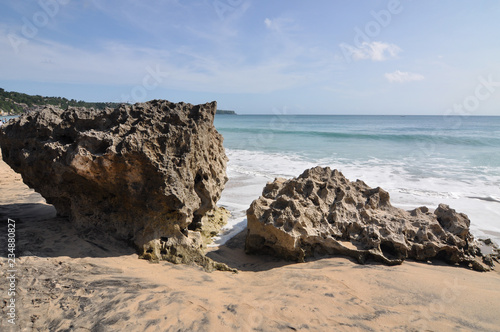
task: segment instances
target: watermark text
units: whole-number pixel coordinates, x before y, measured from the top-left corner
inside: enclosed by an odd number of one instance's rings
[[[8,283],[7,294],[7,311],[7,322],[10,324],[15,325],[16,321],[16,289],[17,281],[16,252],[16,224],[15,220],[8,218],[7,229],[8,234],[7,249],[7,259],[8,257],[7,265],[6,278]]]

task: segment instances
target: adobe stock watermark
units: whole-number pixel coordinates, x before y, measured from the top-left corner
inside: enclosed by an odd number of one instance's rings
[[[473,94],[466,96],[461,103],[454,104],[453,107],[447,110],[444,115],[446,117],[457,115],[464,117],[471,115],[480,107],[481,102],[488,100],[495,92],[500,86],[500,81],[494,81],[492,74],[489,74],[487,78],[480,76],[476,79],[480,82],[476,86]],[[462,125],[461,121],[455,125],[456,127],[452,129],[456,129]]]
[[[275,138],[275,132],[278,131],[287,129],[289,130],[292,123],[291,118],[287,116],[287,107],[285,106],[280,110],[274,107],[272,111],[273,115],[269,122],[268,127],[264,129],[258,134],[253,137],[241,142],[238,147],[239,151],[240,150],[248,149],[249,147],[258,148],[264,147],[269,145]]]
[[[213,6],[218,16],[221,20],[224,20],[235,14],[240,11],[243,7],[243,4],[247,1],[245,0],[217,0],[213,1]]]
[[[433,314],[442,314],[449,305],[459,300],[462,293],[466,288],[466,287],[458,283],[458,278],[455,277],[453,282],[449,281],[445,281],[445,287],[442,288],[438,299],[432,301],[418,314],[414,314],[408,317],[409,322],[411,327],[415,327],[418,326],[418,330],[423,331],[427,330],[432,328],[432,321],[435,319]]]
[[[8,260],[6,266],[5,277],[8,283],[7,293],[6,306],[7,322],[12,325],[16,325],[16,320],[17,316],[16,307],[17,280],[16,245],[16,224],[15,220],[8,218],[7,227],[7,253]]]
[[[474,90],[474,92],[466,96],[461,102],[456,103],[445,111],[443,118],[448,125],[447,127],[433,132],[430,141],[426,142],[418,142],[419,153],[429,156],[435,153],[438,137],[446,134],[447,130],[451,129],[455,130],[462,127],[464,119],[474,114],[480,107],[482,102],[484,102],[490,98],[500,87],[500,81],[494,81],[493,74],[489,74],[486,79],[483,75],[477,78],[478,82]]]
[[[23,23],[20,34],[12,33],[8,34],[7,37],[15,53],[19,53],[19,48],[22,44],[26,44],[30,40],[35,39],[40,30],[45,27],[59,14],[61,7],[68,4],[71,0],[40,0],[37,2],[40,8],[41,9],[37,11],[29,18],[25,16],[21,19]]]
[[[129,94],[121,94],[121,102],[134,103],[138,102],[145,101],[147,97],[149,92],[155,89],[169,76],[168,72],[161,71],[160,66],[157,64],[154,70],[151,66],[147,66],[145,69],[147,73],[142,80],[142,84],[136,85],[131,89]]]
[[[367,22],[362,29],[357,26],[354,29],[355,35],[353,39],[353,45],[346,43],[341,43],[339,46],[345,59],[349,64],[353,60],[362,59],[368,56],[367,53],[372,52],[371,48],[378,43],[378,47],[384,43],[374,41],[373,39],[380,35],[381,31],[392,23],[393,16],[398,15],[404,10],[400,0],[390,0],[387,4],[386,8],[378,11],[370,11],[370,14],[374,19]],[[400,49],[395,46],[390,44],[385,47],[391,53]]]
[[[269,328],[268,321],[268,317],[274,317],[272,316],[280,312],[277,309],[275,304],[269,301],[263,302],[255,301],[253,305],[255,309],[250,312],[247,316],[243,316],[240,318],[240,322],[243,331],[259,331],[266,330],[266,328]]]

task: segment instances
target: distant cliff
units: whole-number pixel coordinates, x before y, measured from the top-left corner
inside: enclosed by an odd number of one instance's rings
[[[39,111],[46,106],[51,105],[65,109],[71,106],[93,108],[101,110],[105,109],[107,107],[116,108],[120,103],[114,103],[94,102],[96,103],[82,101],[78,101],[73,99],[69,100],[61,97],[45,97],[38,95],[35,96],[17,92],[10,92],[0,88],[0,115],[13,114],[19,114],[31,111]]]
[[[235,111],[231,110],[216,110],[216,114],[225,115],[237,115],[237,113]]]
[[[65,110],[69,107],[80,107],[93,108],[99,110],[103,110],[107,107],[114,108],[118,107],[122,103],[104,102],[92,102],[78,101],[73,99],[69,100],[62,97],[45,97],[38,95],[30,95],[14,91],[10,92],[0,88],[0,115],[17,114],[33,111],[39,111],[49,105],[55,106]],[[231,115],[238,115],[234,110],[216,110],[216,114]]]

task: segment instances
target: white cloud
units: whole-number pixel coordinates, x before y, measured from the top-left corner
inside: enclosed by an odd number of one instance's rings
[[[289,17],[278,17],[273,19],[267,18],[264,21],[266,28],[276,33],[281,34],[286,34],[295,33],[299,28],[296,24],[294,19]]]
[[[385,76],[388,81],[392,83],[401,83],[415,81],[423,80],[424,76],[420,74],[407,72],[403,72],[399,70],[396,71],[392,73],[386,73]]]
[[[267,18],[264,20],[264,22],[267,28],[271,28],[272,27],[272,23],[273,23],[271,19]]]
[[[360,47],[355,47],[351,45],[344,43],[340,44],[340,48],[341,48],[345,56],[351,58],[355,60],[364,60],[368,59],[374,61],[383,61],[389,58],[395,58],[402,50],[397,45],[393,44],[386,43],[374,41],[375,42],[363,42]]]
[[[291,55],[287,53],[253,62],[247,62],[239,58],[237,54],[222,58],[219,54],[205,54],[182,47],[169,51],[159,49],[145,48],[114,42],[102,44],[99,50],[87,50],[43,39],[26,40],[19,48],[19,53],[16,54],[0,25],[0,56],[9,66],[0,66],[0,77],[5,80],[19,80],[58,83],[95,84],[120,86],[127,85],[142,85],[149,72],[147,68],[165,73],[166,78],[161,81],[160,87],[179,90],[227,93],[264,93],[295,87],[319,80],[325,73],[326,66],[317,54],[311,54],[312,63],[302,63],[296,59],[304,55],[300,53]]]
[[[303,40],[300,27],[292,17],[270,17],[263,22],[268,29],[264,37],[253,41],[254,45],[258,45],[266,51],[249,55],[235,40],[238,36],[227,19],[221,23],[215,13],[216,26],[209,25],[204,31],[197,26],[187,30],[178,30],[185,34],[172,39],[165,43],[158,42],[156,47],[143,47],[141,41],[113,39],[95,39],[92,46],[69,43],[42,38],[41,33],[34,38],[26,39],[18,45],[12,45],[8,37],[12,30],[19,36],[20,27],[15,28],[0,22],[0,58],[9,66],[0,66],[0,79],[6,80],[45,82],[49,83],[96,84],[117,87],[124,87],[125,92],[130,92],[129,86],[141,86],[149,73],[148,68],[168,74],[168,78],[163,79],[159,87],[169,89],[203,92],[230,93],[267,93],[302,86],[329,79],[332,72],[336,70],[332,53]],[[186,43],[185,39],[193,39],[194,35],[197,44]],[[182,38],[186,35],[190,38]]]

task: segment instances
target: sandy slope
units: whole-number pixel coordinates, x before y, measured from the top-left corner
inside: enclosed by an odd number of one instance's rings
[[[223,272],[206,273],[195,267],[173,265],[169,263],[151,264],[138,258],[133,250],[103,234],[77,233],[67,220],[56,217],[54,209],[44,203],[42,198],[22,184],[19,177],[4,163],[0,161],[0,217],[2,221],[0,270],[2,275],[0,282],[0,331],[344,331],[423,331],[500,331],[500,276],[498,272],[480,273],[439,263],[429,264],[410,262],[394,267],[372,264],[362,266],[343,258],[328,258],[300,264],[291,264],[271,258],[245,255],[242,248],[243,236],[239,236],[209,254],[213,258],[240,269],[238,274]],[[8,324],[6,315],[7,283],[5,276],[7,267],[6,251],[7,217],[16,220],[17,269],[17,326]]]

